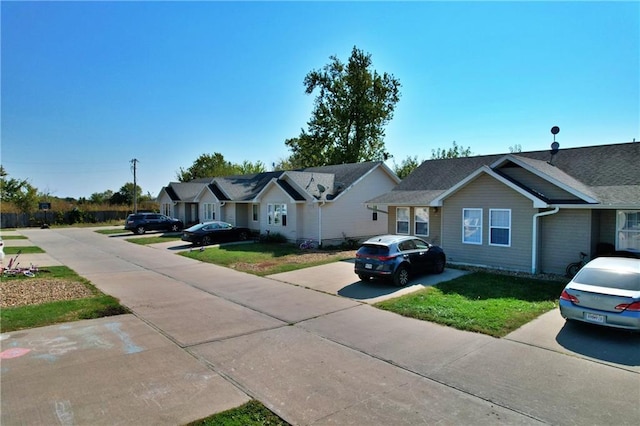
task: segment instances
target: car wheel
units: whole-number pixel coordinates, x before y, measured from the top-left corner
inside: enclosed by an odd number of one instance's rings
[[[400,265],[397,269],[393,277],[393,281],[396,286],[400,287],[404,287],[408,284],[409,280],[409,271],[407,267],[403,265]]]
[[[171,231],[174,232],[178,232],[180,230],[180,226],[177,224],[172,224],[170,228]]]
[[[240,232],[239,237],[238,237],[240,241],[244,241],[248,239],[248,237],[247,233],[243,231],[244,232]]]
[[[361,281],[366,282],[367,282],[371,279],[370,278],[368,275],[362,274],[358,274],[358,278],[359,277]]]
[[[440,256],[439,256],[434,263],[433,270],[434,274],[440,274],[444,271],[445,267],[445,261],[444,257]]]
[[[204,236],[202,239],[202,245],[210,245],[211,243],[211,237],[209,236]]]
[[[139,235],[141,235],[145,233],[146,231],[145,227],[143,226],[138,226],[136,229],[136,233]]]

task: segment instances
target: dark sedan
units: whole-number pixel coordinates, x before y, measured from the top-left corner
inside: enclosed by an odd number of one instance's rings
[[[248,228],[236,227],[228,223],[220,221],[213,221],[204,223],[197,224],[183,231],[181,239],[184,241],[190,242],[195,245],[208,245],[215,243],[238,241],[243,241],[249,239],[250,231]]]

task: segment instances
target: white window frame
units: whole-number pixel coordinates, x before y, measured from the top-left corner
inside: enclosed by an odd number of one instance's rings
[[[483,237],[483,208],[463,208],[462,219],[462,244],[482,245]],[[467,218],[466,217],[466,212],[479,212],[479,217],[479,221],[473,224],[466,222]],[[467,238],[467,231],[472,229],[479,233],[479,241],[472,240]],[[468,218],[470,219],[477,220],[478,218]],[[475,231],[474,233],[468,235],[475,235]]]
[[[259,220],[259,204],[252,204],[252,219],[254,222],[258,222]]]
[[[214,203],[203,203],[202,206],[202,213],[203,221],[211,221],[215,220],[216,216],[215,212],[216,208]]]
[[[408,207],[396,207],[396,234],[401,235],[409,235],[410,233],[410,208]],[[400,232],[399,229],[399,224],[401,223],[405,223],[406,221],[406,224],[407,232]],[[399,220],[400,216],[400,211],[405,211],[406,209],[406,220]]]
[[[507,247],[511,246],[512,225],[511,214],[511,209],[489,209],[489,245],[494,246]],[[506,244],[498,243],[493,242],[493,229],[500,229],[508,231],[508,240]],[[508,213],[508,226],[500,225],[493,225],[493,212],[504,212]]]
[[[164,216],[172,217],[172,204],[170,203],[163,203],[161,206],[161,214],[166,215]]]
[[[268,225],[272,226],[287,227],[287,203],[268,203],[267,207]]]
[[[635,250],[640,250],[640,210],[620,210],[617,212],[616,235],[616,250],[626,250],[630,249]],[[629,214],[635,215],[635,222],[628,219]]]
[[[430,226],[429,207],[414,207],[414,228],[416,236],[429,236]],[[418,224],[422,223],[426,223],[427,233],[418,233]],[[419,220],[418,211],[426,211],[426,220]]]

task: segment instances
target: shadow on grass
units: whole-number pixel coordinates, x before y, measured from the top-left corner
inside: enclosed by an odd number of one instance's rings
[[[561,293],[566,283],[540,280],[533,278],[494,274],[482,272],[475,273],[436,285],[443,294],[457,294],[469,300],[508,299],[515,299],[530,302],[542,302],[557,299]]]

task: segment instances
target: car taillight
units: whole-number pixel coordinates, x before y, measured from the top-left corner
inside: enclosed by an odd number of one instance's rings
[[[574,303],[579,303],[579,299],[578,298],[574,296],[569,294],[566,290],[563,290],[562,295],[561,293],[560,299]]]
[[[617,305],[615,308],[617,310],[636,311],[640,311],[640,301],[637,301],[629,304],[625,303]]]

